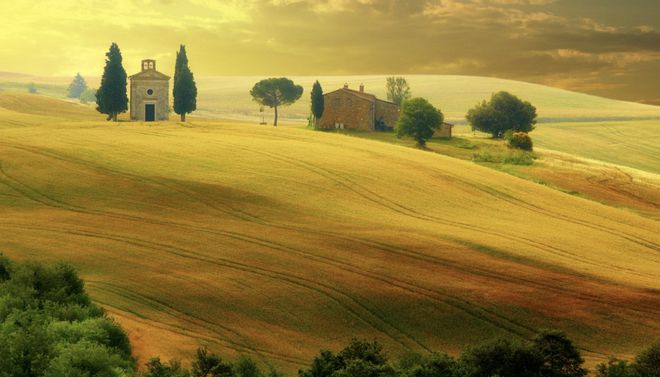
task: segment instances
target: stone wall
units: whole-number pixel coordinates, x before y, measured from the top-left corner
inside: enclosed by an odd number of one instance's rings
[[[374,101],[359,95],[354,94],[347,90],[338,90],[324,95],[324,112],[318,123],[318,128],[329,129],[334,129],[338,125],[343,125],[343,129],[348,129],[369,131],[374,130]]]
[[[385,101],[380,100],[376,100],[375,111],[375,117],[376,121],[382,119],[387,128],[395,128],[399,117],[399,108],[396,104]]]
[[[155,104],[155,120],[168,120],[169,116],[169,80],[139,79],[132,79],[131,83],[130,112],[132,120],[145,121],[145,104]],[[153,90],[153,94],[149,95],[148,92],[149,89]]]

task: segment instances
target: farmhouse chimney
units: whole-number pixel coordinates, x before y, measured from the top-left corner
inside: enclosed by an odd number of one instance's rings
[[[348,83],[345,83],[344,85],[344,89],[348,89],[349,87]]]
[[[362,93],[364,93],[364,84],[360,84],[359,91]]]
[[[156,68],[156,64],[155,60],[149,59],[144,59],[146,60],[142,60],[142,70],[143,72],[149,70],[155,70]]]

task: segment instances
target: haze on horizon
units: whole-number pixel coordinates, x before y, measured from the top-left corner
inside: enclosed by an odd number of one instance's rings
[[[161,72],[171,73],[178,44],[186,44],[192,68],[196,75],[336,75],[359,74],[450,74],[492,76],[532,82],[614,98],[660,104],[660,3],[656,0],[435,0],[120,0],[111,3],[99,0],[17,0],[0,3],[0,10],[5,16],[0,42],[0,71],[49,76],[71,76],[78,72],[91,77],[100,76],[106,52],[111,42],[117,42],[122,50],[126,70],[130,74],[138,71],[140,58],[156,58]]]

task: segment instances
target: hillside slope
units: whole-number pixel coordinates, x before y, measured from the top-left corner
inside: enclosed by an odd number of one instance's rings
[[[631,167],[660,175],[660,120],[650,120],[644,121],[638,120],[636,121],[603,122],[557,123],[543,124],[539,125],[532,135],[536,145],[540,147],[564,152],[610,163]]]
[[[582,199],[467,162],[417,150],[340,135],[221,122],[165,123],[144,124],[78,120],[43,122],[44,116],[21,113],[21,123],[7,112],[0,112],[0,251],[16,259],[67,260],[80,268],[92,297],[111,311],[129,331],[141,361],[156,353],[166,358],[186,356],[201,342],[225,354],[248,353],[292,371],[308,362],[320,348],[338,348],[352,336],[378,338],[396,355],[409,350],[458,350],[466,345],[494,336],[531,337],[539,327],[560,327],[576,338],[591,362],[616,354],[635,353],[660,333],[660,238],[657,221]]]

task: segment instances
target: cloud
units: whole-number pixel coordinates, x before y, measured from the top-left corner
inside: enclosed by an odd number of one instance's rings
[[[422,73],[484,75],[547,83],[569,88],[591,88],[596,94],[636,97],[641,87],[649,98],[660,98],[660,90],[648,84],[641,75],[657,77],[653,69],[660,71],[660,26],[655,19],[630,11],[613,0],[603,0],[588,13],[574,3],[549,0],[178,0],[117,0],[109,3],[101,0],[22,1],[0,2],[0,13],[16,15],[5,19],[0,37],[0,70],[63,74],[72,74],[78,71],[98,74],[102,66],[103,55],[112,41],[120,43],[128,70],[136,69],[142,57],[159,57],[159,67],[169,67],[179,42],[187,45],[192,66],[198,74],[333,74]],[[620,14],[616,24],[598,12],[604,7],[615,7]]]

